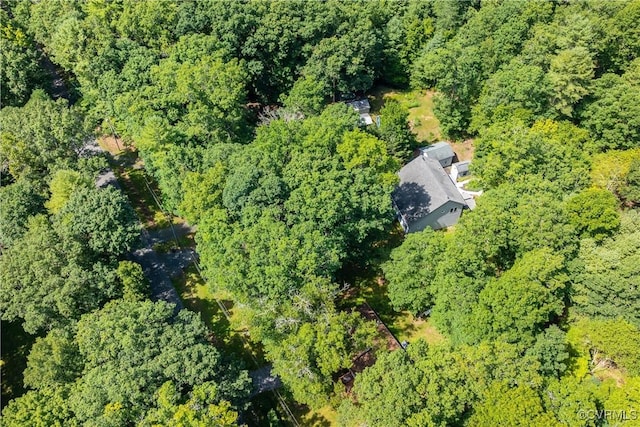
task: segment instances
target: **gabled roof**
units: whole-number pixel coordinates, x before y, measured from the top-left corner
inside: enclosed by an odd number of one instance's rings
[[[364,99],[360,100],[356,100],[345,103],[355,109],[357,111],[368,110],[370,109],[370,105],[368,99]]]
[[[439,161],[445,159],[454,157],[455,153],[451,147],[447,142],[441,141],[426,147],[421,148],[420,150],[422,154],[427,156],[427,157],[435,159]]]
[[[397,208],[407,223],[417,220],[438,209],[449,201],[453,201],[462,205],[466,205],[464,199],[438,161],[434,159],[419,156],[407,164],[399,171],[400,183],[393,193],[392,197]]]

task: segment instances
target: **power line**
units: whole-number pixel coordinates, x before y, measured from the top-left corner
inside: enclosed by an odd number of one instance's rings
[[[165,209],[160,200],[152,188],[144,172],[142,175],[147,189],[158,207],[168,220],[175,242],[179,249],[183,249],[178,238],[173,225],[173,215],[169,211]],[[294,415],[277,389],[273,389],[272,392],[278,401],[283,410],[296,427],[301,427]],[[213,296],[213,298],[229,323],[231,323],[231,316],[229,312],[222,302],[217,297]],[[206,278],[201,268],[195,253],[190,251],[190,255],[193,263],[200,277],[206,281]],[[260,364],[251,351],[249,354],[256,368],[256,369],[260,368]],[[250,348],[249,344],[243,334],[239,334],[240,338],[245,346]]]

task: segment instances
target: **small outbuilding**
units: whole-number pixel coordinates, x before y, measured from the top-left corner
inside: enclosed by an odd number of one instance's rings
[[[361,122],[365,125],[373,124],[373,121],[370,115],[370,104],[367,98],[364,99],[352,101],[345,103],[350,106],[359,113]]]
[[[464,199],[449,176],[445,171],[438,160],[425,156],[419,156],[403,167],[399,172],[400,181],[399,185],[392,194],[393,203],[398,215],[399,220],[406,233],[421,231],[428,226],[435,230],[451,226],[457,223],[463,209],[467,207]]]
[[[455,157],[455,154],[452,148],[447,142],[442,141],[420,149],[422,155],[436,160],[439,162],[442,167],[447,167],[451,165]]]
[[[464,161],[462,162],[453,163],[451,167],[450,176],[455,183],[459,177],[464,177],[470,174],[469,166],[471,161]]]

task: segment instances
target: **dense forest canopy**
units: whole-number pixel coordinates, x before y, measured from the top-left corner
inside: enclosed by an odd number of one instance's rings
[[[162,208],[196,226],[195,245],[207,292],[227,295],[242,318],[246,334],[282,381],[286,397],[313,410],[332,408],[339,426],[402,426],[568,425],[573,426],[635,425],[640,411],[640,1],[446,0],[367,1],[147,0],[9,0],[0,4],[1,74],[0,147],[0,309],[3,321],[18,323],[34,339],[22,378],[27,392],[10,400],[1,413],[7,426],[236,425],[253,409],[248,366],[197,314],[153,298],[141,265],[131,260],[145,222],[134,207],[141,195],[94,183],[114,159],[92,152],[91,141],[106,133],[122,142],[160,191]],[[382,85],[401,90],[431,90],[442,137],[473,143],[472,184],[484,192],[451,230],[410,233],[399,241],[391,197],[399,170],[426,141],[418,140],[405,104],[386,98],[377,125],[365,126],[342,98],[363,97]],[[364,272],[384,283],[384,298],[396,312],[430,313],[429,321],[443,337],[438,342],[412,341],[407,347],[388,352],[375,322],[364,319],[350,298],[359,291],[354,272]],[[370,348],[374,358],[346,390],[341,379]],[[270,412],[263,425],[285,423]]]

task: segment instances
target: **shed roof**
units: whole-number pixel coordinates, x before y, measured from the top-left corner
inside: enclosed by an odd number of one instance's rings
[[[363,99],[359,100],[356,100],[345,103],[358,111],[364,110],[368,110],[370,109],[370,105],[368,99]]]
[[[456,166],[457,169],[459,173],[466,172],[470,171],[469,170],[470,161],[461,161],[463,162],[458,162],[453,164],[452,166]]]
[[[426,156],[437,160],[441,160],[454,157],[455,153],[451,147],[447,142],[442,141],[420,149],[421,153]]]
[[[450,200],[466,206],[464,199],[438,161],[434,159],[419,156],[407,164],[399,171],[400,183],[391,196],[397,208],[407,223],[415,221],[438,209]]]

